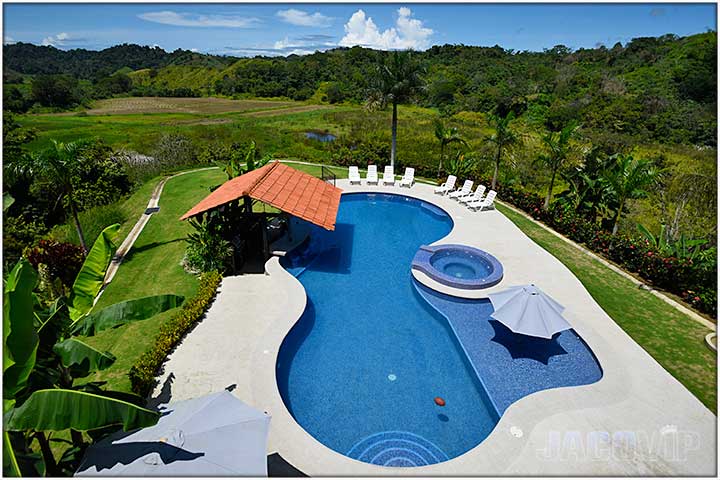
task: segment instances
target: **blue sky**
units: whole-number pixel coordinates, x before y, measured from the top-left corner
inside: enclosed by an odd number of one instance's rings
[[[574,48],[590,48],[602,44],[608,46],[640,36],[656,36],[668,33],[685,35],[717,29],[715,4],[378,4],[73,4],[6,4],[4,8],[4,43],[21,41],[55,46],[62,49],[79,48],[100,49],[121,43],[157,45],[169,51],[180,48],[215,54],[226,54],[239,56],[303,54],[340,46],[362,45],[382,49],[411,48],[423,50],[435,44],[456,43],[538,51],[561,44]]]

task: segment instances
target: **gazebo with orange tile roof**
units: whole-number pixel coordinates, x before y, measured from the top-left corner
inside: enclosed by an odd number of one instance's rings
[[[185,220],[227,206],[234,208],[234,202],[243,202],[242,214],[243,218],[260,217],[263,227],[262,236],[264,255],[266,259],[269,253],[266,226],[266,218],[274,215],[269,213],[252,213],[252,201],[256,200],[272,206],[279,210],[329,230],[334,230],[342,190],[318,178],[276,161],[262,167],[227,181],[220,186],[182,216],[179,220]]]
[[[340,189],[320,179],[276,161],[255,170],[225,182],[181,217],[181,221],[242,198],[248,197],[270,205],[280,210],[320,226],[328,230],[334,230],[341,193]]]

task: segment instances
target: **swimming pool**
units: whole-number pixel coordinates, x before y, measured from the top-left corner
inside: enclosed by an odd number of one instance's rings
[[[496,352],[483,357],[460,343],[461,326],[448,321],[457,313],[443,303],[454,305],[452,297],[431,298],[413,279],[409,267],[418,248],[447,236],[453,224],[446,212],[431,204],[400,195],[382,194],[343,194],[334,233],[314,228],[308,241],[283,259],[281,264],[303,284],[307,294],[307,308],[280,347],[276,369],[278,385],[283,401],[299,425],[324,445],[344,455],[369,463],[393,466],[417,466],[441,462],[460,455],[479,444],[495,427],[504,408],[491,398],[474,361],[478,358],[493,363]],[[474,321],[488,323],[492,308],[485,304],[463,303],[458,315],[474,315]],[[473,347],[482,349],[494,339],[478,336]],[[527,395],[527,390],[511,391],[507,397]],[[516,365],[508,352],[502,360],[508,365]],[[444,408],[435,403],[435,396],[445,399]],[[540,373],[555,370],[550,361]],[[552,376],[537,387],[554,384]],[[575,357],[565,357],[565,365]],[[492,382],[492,388],[503,388]]]

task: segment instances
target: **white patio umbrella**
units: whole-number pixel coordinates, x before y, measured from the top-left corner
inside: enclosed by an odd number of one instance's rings
[[[106,438],[89,448],[75,476],[267,476],[267,460],[266,453],[270,416],[245,404],[227,390],[201,397],[160,406],[161,416],[156,425],[133,432],[118,432]]]
[[[572,328],[572,327],[562,315],[564,307],[533,284],[528,285],[511,287],[502,291],[488,295],[495,311],[491,317],[502,323],[515,333],[550,339],[555,333]]]

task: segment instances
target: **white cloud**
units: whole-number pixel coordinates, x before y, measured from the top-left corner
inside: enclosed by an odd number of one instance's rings
[[[17,43],[15,39],[8,35],[5,35],[3,39],[3,43],[7,45],[9,45]]]
[[[329,49],[337,46],[333,36],[321,34],[312,34],[293,38],[286,37],[273,43],[272,45],[258,45],[251,47],[226,47],[218,53],[225,54],[248,56],[257,56],[255,55],[272,56],[307,55],[315,52]]]
[[[43,39],[41,44],[44,46],[63,46],[70,38],[69,34],[65,32],[61,32],[54,36],[48,36]]]
[[[290,9],[286,10],[280,10],[275,14],[285,22],[296,26],[317,27],[328,27],[332,22],[332,18],[324,15],[319,12],[311,13],[305,11],[294,9]]]
[[[190,27],[216,27],[239,28],[247,28],[253,26],[259,22],[258,18],[221,15],[205,15],[184,13],[180,13],[172,11],[160,11],[156,12],[149,12],[137,15],[141,19],[152,22],[168,25]]]
[[[287,36],[282,40],[276,41],[273,48],[276,50],[285,52],[292,51],[299,55],[304,54],[296,52],[301,51],[308,53],[312,53],[316,50],[335,47],[335,43],[331,41],[323,41],[313,38],[307,40],[305,39],[296,39],[290,40]]]
[[[381,32],[371,18],[361,9],[355,12],[344,26],[345,35],[340,42],[341,46],[353,46],[358,45],[383,50],[406,49],[416,49],[421,50],[428,47],[433,30],[424,26],[421,20],[412,18],[412,11],[408,8],[402,7],[398,9],[398,17],[395,26]]]

